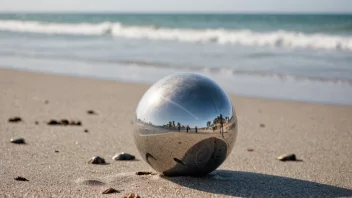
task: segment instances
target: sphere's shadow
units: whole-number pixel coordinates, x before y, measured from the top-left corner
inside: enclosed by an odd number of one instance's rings
[[[170,181],[186,187],[215,194],[219,194],[242,197],[347,197],[352,196],[352,190],[319,183],[285,177],[283,177],[249,172],[222,170],[217,170],[205,177],[162,177]]]

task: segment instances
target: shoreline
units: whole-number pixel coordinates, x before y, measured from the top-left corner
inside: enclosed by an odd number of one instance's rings
[[[136,106],[149,86],[137,84],[59,75],[6,69],[0,69],[0,150],[0,197],[107,197],[101,193],[111,187],[122,192],[113,196],[122,197],[128,193],[137,193],[142,197],[270,197],[285,197],[289,196],[310,197],[345,197],[352,196],[352,178],[350,153],[352,149],[352,107],[254,98],[238,96],[229,96],[236,110],[239,126],[237,139],[234,148],[226,161],[215,171],[205,178],[182,177],[168,178],[157,175],[137,176],[136,171],[154,171],[141,159],[132,138],[132,122]],[[82,126],[50,126],[45,123],[51,119],[70,119],[82,121]],[[120,152],[130,153],[136,156],[137,161],[115,161],[110,158]],[[303,162],[282,162],[274,159],[285,153],[293,153]],[[86,163],[94,156],[101,156],[107,161],[108,165],[94,165]],[[12,137],[24,137],[27,144],[19,145],[10,143]],[[18,123],[9,123],[8,118],[19,116],[24,120]],[[17,181],[13,179],[19,176],[26,178],[30,181]],[[87,110],[95,110],[96,115],[88,115]]]
[[[43,71],[39,71],[34,69],[10,68],[10,67],[1,68],[0,66],[0,71],[4,71],[8,70],[12,71],[23,72],[38,74],[44,75],[48,75],[61,77],[80,78],[78,79],[94,80],[101,81],[114,82],[118,83],[125,84],[137,85],[150,88],[149,87],[154,83],[144,82],[135,82],[125,81],[121,79],[108,78],[93,76],[88,75],[70,74],[64,74],[52,72]],[[320,105],[324,105],[352,107],[352,105],[346,104],[342,104],[331,102],[332,103],[325,102],[321,102],[305,100],[285,99],[275,98],[260,96],[254,96],[242,94],[237,94],[229,93],[229,92],[225,90],[226,92],[229,96],[246,98],[250,99],[254,99],[272,101],[277,101],[293,103],[303,103]]]

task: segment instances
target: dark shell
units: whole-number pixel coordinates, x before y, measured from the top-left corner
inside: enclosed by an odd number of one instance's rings
[[[93,157],[87,162],[90,164],[106,164],[106,163],[105,159],[98,156],[94,157]]]
[[[113,188],[109,188],[107,189],[101,193],[104,194],[108,194],[115,193],[119,193],[121,192]]]
[[[16,179],[14,180],[21,181],[29,181],[29,180],[23,177],[19,176],[13,179]]]
[[[117,160],[117,161],[120,160],[135,160],[135,156],[127,153],[122,152],[122,153],[114,155],[112,159]]]
[[[23,138],[11,138],[10,142],[16,144],[25,144],[25,139]]]
[[[9,118],[8,121],[9,122],[15,123],[20,122],[22,121],[21,117],[11,117],[13,118]]]
[[[297,159],[295,155],[296,154],[282,154],[284,155],[279,155],[281,156],[277,157],[277,160],[284,161],[296,161]]]

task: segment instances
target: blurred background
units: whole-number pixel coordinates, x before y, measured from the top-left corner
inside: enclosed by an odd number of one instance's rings
[[[0,4],[0,68],[9,68],[32,71],[115,80],[126,82],[150,84],[169,74],[177,72],[196,72],[210,77],[223,86],[228,93],[232,94],[264,98],[313,102],[329,104],[352,105],[352,1],[344,0],[299,0],[293,1],[271,0],[264,1],[246,0],[221,0],[217,1],[203,0],[189,1],[185,0],[173,1],[152,0],[148,1],[92,0],[63,0],[59,1],[49,0],[2,0]]]

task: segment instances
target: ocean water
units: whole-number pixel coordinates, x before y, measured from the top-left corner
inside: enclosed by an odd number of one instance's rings
[[[352,15],[298,15],[242,14],[133,14],[65,13],[47,14],[1,13],[0,18],[0,67],[77,76],[81,76],[150,84],[167,75],[177,72],[196,72],[210,77],[220,84],[228,93],[255,97],[312,102],[329,104],[352,105]]]

